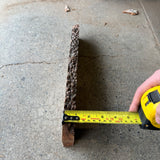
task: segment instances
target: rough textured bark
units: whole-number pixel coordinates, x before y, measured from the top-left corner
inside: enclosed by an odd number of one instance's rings
[[[65,101],[64,105],[64,109],[67,110],[72,110],[76,109],[76,102],[77,84],[77,72],[78,60],[78,56],[79,38],[79,25],[75,25],[72,30],[71,40],[70,49],[69,58],[68,71],[66,87]],[[63,124],[62,133],[62,140],[63,144],[65,147],[72,146],[74,143],[74,124],[66,123],[68,124]]]

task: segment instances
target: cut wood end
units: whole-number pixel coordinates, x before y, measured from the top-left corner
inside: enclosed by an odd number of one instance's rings
[[[62,127],[62,142],[64,147],[69,147],[74,145],[74,127],[70,125],[72,124],[64,124]]]

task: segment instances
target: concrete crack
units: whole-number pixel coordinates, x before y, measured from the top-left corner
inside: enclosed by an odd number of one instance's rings
[[[20,65],[31,64],[52,64],[49,62],[44,62],[46,61],[38,62],[33,62],[27,61],[29,62],[17,63],[8,64],[0,66],[0,70],[1,69],[5,67],[12,66]]]
[[[14,63],[2,65],[1,64],[0,69],[1,69],[5,67],[12,66],[16,66],[28,64],[48,64],[46,65],[54,64],[61,60],[67,59],[69,58],[64,58],[62,59],[58,59],[54,62],[41,61],[39,62],[33,62],[29,61],[20,63]]]
[[[96,56],[81,56],[78,58],[91,58],[92,59],[104,57],[112,57],[110,58],[121,57],[125,55],[98,55]]]

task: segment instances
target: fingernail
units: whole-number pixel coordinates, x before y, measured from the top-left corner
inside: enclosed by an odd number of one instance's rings
[[[155,115],[156,119],[156,121],[159,125],[160,123],[160,105],[159,103],[156,109],[156,117]]]
[[[160,123],[160,117],[156,117],[156,121],[159,125]]]

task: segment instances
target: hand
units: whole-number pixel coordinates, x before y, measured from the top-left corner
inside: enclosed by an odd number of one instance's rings
[[[142,95],[149,89],[156,86],[160,85],[160,70],[156,70],[158,71],[155,71],[155,73],[141,84],[136,91],[135,95],[134,96],[131,104],[129,110],[131,112],[137,112],[138,110],[138,106],[139,106]],[[159,125],[160,123],[160,103],[157,107],[156,112],[156,121]]]

